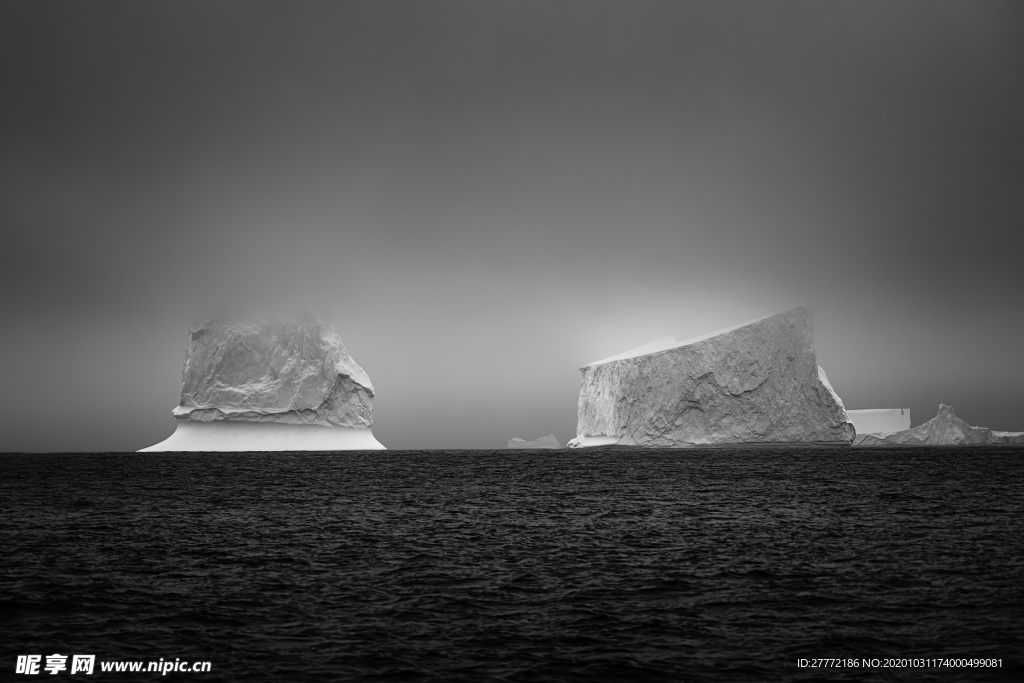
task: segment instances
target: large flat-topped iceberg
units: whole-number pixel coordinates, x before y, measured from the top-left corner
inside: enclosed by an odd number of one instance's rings
[[[862,409],[860,410],[847,410],[848,419],[854,426],[858,436],[865,434],[880,435],[886,435],[910,429],[911,423],[909,409]]]
[[[172,437],[143,451],[192,450],[316,450],[383,449],[371,433],[374,388],[364,370],[349,356],[336,332],[313,315],[287,322],[231,320],[205,323],[190,331],[179,404],[173,412],[179,423]]]
[[[583,367],[578,409],[577,438],[569,442],[570,447],[607,446],[676,447],[770,444],[850,444],[855,434],[842,403],[817,364],[809,310],[801,307],[679,343],[670,337]]]

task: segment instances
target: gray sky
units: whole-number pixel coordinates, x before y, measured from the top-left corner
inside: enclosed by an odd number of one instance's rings
[[[579,366],[666,335],[692,336],[805,303],[814,309],[817,356],[848,408],[911,407],[914,425],[932,417],[942,400],[971,424],[1024,431],[1024,318],[1020,301],[1024,286],[1024,5],[1018,2],[536,2],[375,2],[357,3],[154,2],[150,3],[7,2],[0,4],[0,308],[1,450],[134,450],[164,439],[172,430],[188,327],[210,314],[253,307],[314,307],[332,324],[377,386],[374,433],[387,448],[502,447],[513,436],[530,439],[552,432],[563,442],[575,435]]]

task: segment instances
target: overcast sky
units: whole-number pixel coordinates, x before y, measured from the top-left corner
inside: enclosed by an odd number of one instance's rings
[[[910,407],[915,425],[933,416],[941,400],[971,424],[1024,431],[1024,126],[1024,4],[1017,2],[722,2],[247,2],[5,2],[0,5],[0,373],[0,450],[136,450],[172,433],[188,329],[208,315],[253,307],[313,308],[332,324],[377,387],[374,433],[387,448],[491,448],[553,432],[562,443],[574,436],[580,366],[669,334],[685,338],[802,304],[813,307],[817,356],[848,408]]]

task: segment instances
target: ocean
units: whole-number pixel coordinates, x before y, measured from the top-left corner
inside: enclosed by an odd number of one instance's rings
[[[1024,681],[1024,448],[947,447],[873,450],[816,448],[592,451],[403,451],[315,454],[0,454],[0,680],[332,681]],[[93,655],[93,674],[71,673],[75,655]]]

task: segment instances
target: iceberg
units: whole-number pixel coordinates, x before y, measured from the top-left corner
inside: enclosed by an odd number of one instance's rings
[[[569,442],[569,447],[624,446],[680,448],[702,446],[777,444],[823,444],[849,445],[856,435],[844,406],[816,361],[810,312],[803,306],[765,317],[682,342],[668,337],[583,367],[578,405],[577,437]]]
[[[1013,432],[997,431],[982,427],[973,427],[955,415],[953,407],[940,403],[937,416],[918,426],[887,435],[858,434],[854,442],[854,446],[875,447],[898,446],[936,446],[993,445],[1024,445],[1024,432]]]
[[[371,434],[374,387],[364,370],[350,357],[336,332],[316,316],[309,314],[298,320],[289,322],[224,320],[207,322],[189,332],[179,405],[172,411],[177,421],[176,431],[167,439],[140,452],[173,451],[233,451],[378,450],[384,448]]]
[[[869,434],[877,436],[882,436],[910,429],[910,409],[862,409],[860,410],[847,410],[848,419],[854,426],[858,436]]]
[[[518,438],[514,438],[509,441],[507,447],[510,449],[562,449],[561,445],[553,434],[548,435],[532,441],[528,441]]]

